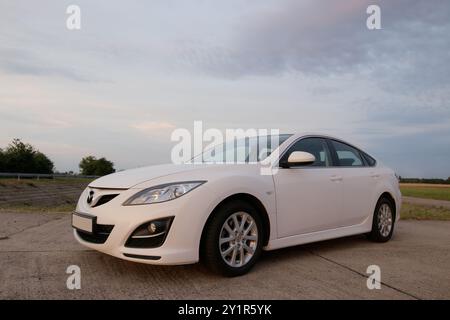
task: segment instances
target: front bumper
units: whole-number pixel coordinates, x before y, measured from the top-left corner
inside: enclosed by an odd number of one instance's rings
[[[173,265],[196,263],[199,259],[199,247],[202,230],[207,216],[207,209],[200,211],[201,204],[191,199],[189,194],[175,200],[158,204],[130,206],[122,206],[123,201],[137,190],[126,190],[116,198],[108,203],[93,209],[83,201],[85,197],[82,193],[76,211],[94,216],[98,225],[112,226],[110,233],[102,243],[81,235],[74,228],[74,235],[77,241],[83,245],[90,248],[119,258],[131,261],[150,264]],[[131,248],[124,245],[135,230],[145,222],[173,216],[173,221],[163,244],[156,248]],[[196,203],[195,208],[192,206]]]
[[[131,261],[149,264],[168,265],[174,265],[189,264],[198,262],[198,254],[194,251],[192,249],[172,248],[164,244],[158,248],[146,249],[128,248],[121,245],[113,247],[115,242],[111,242],[107,244],[97,244],[85,241],[77,234],[76,230],[74,230],[74,236],[79,243],[85,246],[112,256]]]

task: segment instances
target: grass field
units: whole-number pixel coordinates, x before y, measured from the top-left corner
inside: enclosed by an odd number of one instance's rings
[[[439,220],[450,221],[450,209],[441,207],[436,207],[424,206],[406,203],[403,202],[400,216],[402,220]]]
[[[421,198],[440,200],[445,200],[450,201],[450,185],[440,185],[418,184],[401,184],[400,187],[403,196],[407,196]]]
[[[428,220],[450,220],[450,209],[439,207],[426,206],[405,203],[402,205],[401,216],[402,219]],[[401,192],[405,196],[441,200],[446,200],[450,201],[450,186],[446,185],[412,184],[401,184]],[[75,203],[52,206],[41,206],[20,204],[14,205],[1,205],[0,211],[11,211],[37,213],[40,212],[69,212],[74,210]],[[17,185],[25,184],[30,185],[61,184],[88,184],[92,179],[64,178],[56,179],[43,179],[39,180],[33,179],[25,179],[21,180],[11,179],[0,179],[0,186]]]
[[[401,211],[401,220],[439,220],[450,221],[450,209],[439,207],[434,207],[417,205],[413,204],[403,203]],[[51,206],[53,207],[45,206],[33,206],[19,205],[3,206],[0,208],[0,212],[28,212],[32,213],[47,212],[72,212],[75,208],[75,204],[64,204],[66,205]]]
[[[76,204],[75,203],[71,204],[67,204],[52,206],[47,206],[27,205],[19,204],[5,205],[1,205],[0,209],[0,213],[3,212],[16,212],[39,213],[51,213],[58,212],[56,213],[67,212],[71,212],[75,210]]]
[[[23,185],[28,185],[32,186],[35,185],[58,184],[86,184],[90,183],[93,179],[85,178],[66,178],[44,179],[28,179],[24,178],[19,180],[18,179],[4,178],[0,178],[0,186]]]

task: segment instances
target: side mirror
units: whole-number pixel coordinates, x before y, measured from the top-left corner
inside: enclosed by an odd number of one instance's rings
[[[289,156],[287,162],[283,163],[282,167],[288,168],[294,166],[305,166],[313,164],[315,161],[315,156],[310,153],[301,151],[293,151]]]

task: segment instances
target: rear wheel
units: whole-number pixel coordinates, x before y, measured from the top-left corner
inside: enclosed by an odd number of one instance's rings
[[[260,255],[262,250],[263,232],[262,222],[257,210],[247,203],[242,201],[233,201],[222,206],[216,211],[205,229],[202,246],[203,260],[208,267],[212,270],[223,275],[230,276],[238,276],[246,273],[251,269]]]
[[[394,228],[395,220],[395,207],[391,200],[387,198],[383,197],[378,202],[374,214],[372,228],[371,232],[368,235],[369,239],[376,242],[387,242],[392,236]]]

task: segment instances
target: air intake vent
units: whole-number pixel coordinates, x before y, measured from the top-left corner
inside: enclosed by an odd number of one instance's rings
[[[96,203],[91,207],[97,207],[102,205],[110,201],[115,198],[119,194],[108,194],[100,197]]]
[[[93,234],[87,233],[81,230],[76,230],[77,233],[80,238],[85,241],[97,244],[101,244],[105,243],[113,229],[114,225],[105,225],[97,224],[94,226],[94,230],[95,230]]]

